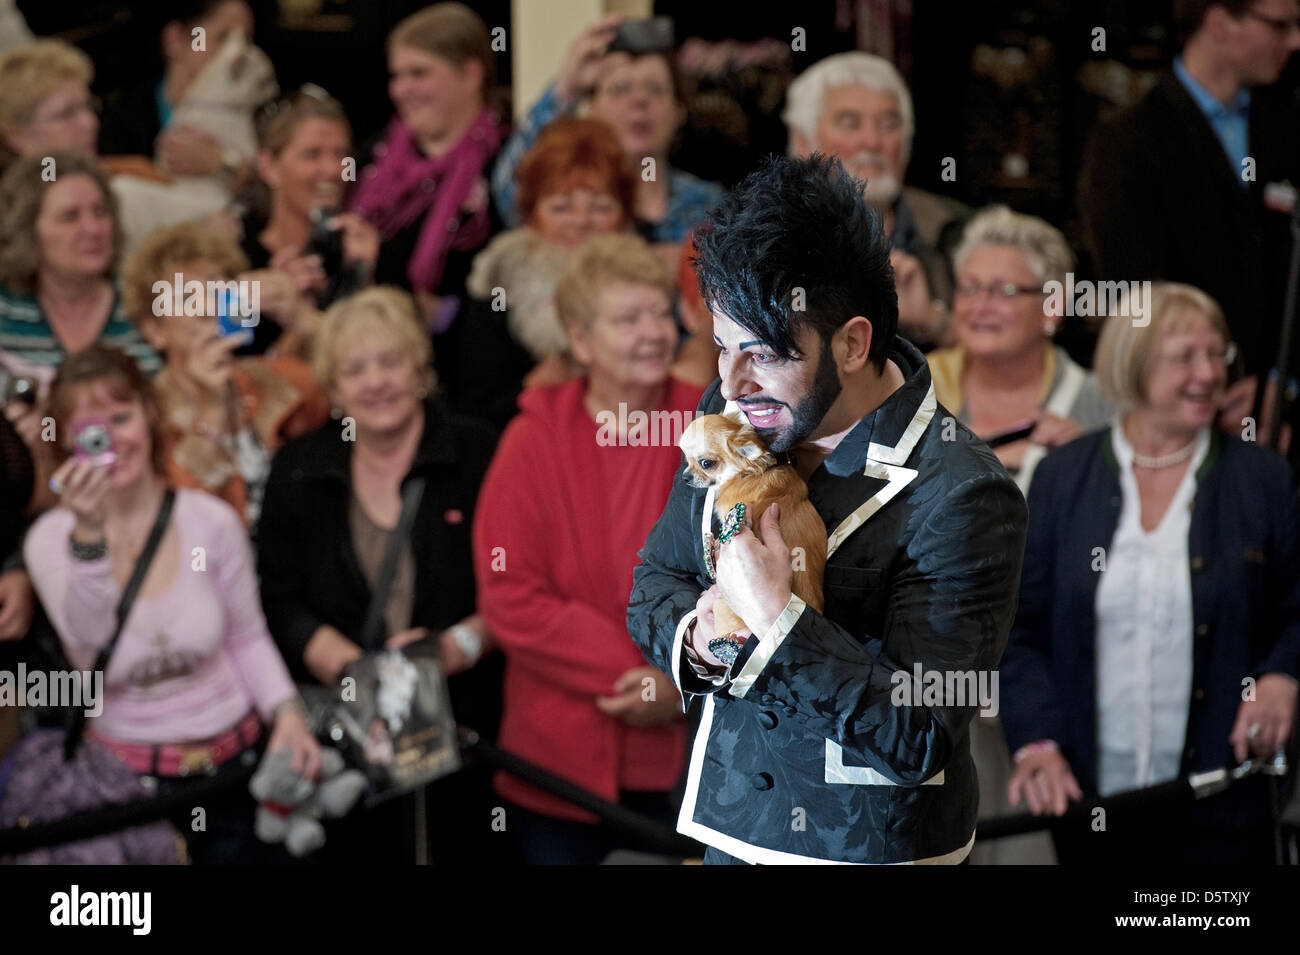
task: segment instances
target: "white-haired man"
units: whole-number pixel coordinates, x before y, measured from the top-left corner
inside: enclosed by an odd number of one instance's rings
[[[956,243],[970,210],[959,202],[903,185],[915,127],[911,95],[900,74],[888,60],[869,54],[852,52],[829,56],[810,67],[791,84],[783,117],[790,134],[789,153],[802,158],[817,151],[838,157],[853,177],[868,181],[867,198],[881,216],[892,246],[900,313],[900,330],[924,348],[941,342],[948,324],[953,279],[946,254]]]

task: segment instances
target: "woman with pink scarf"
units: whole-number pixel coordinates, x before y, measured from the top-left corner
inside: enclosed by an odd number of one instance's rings
[[[444,331],[455,318],[473,257],[497,227],[492,217],[485,176],[506,132],[485,101],[496,75],[489,30],[479,16],[461,3],[439,3],[411,15],[396,26],[388,38],[389,92],[397,111],[360,175],[350,206],[380,231],[382,244],[375,282],[406,287],[415,295],[428,328],[435,334]]]

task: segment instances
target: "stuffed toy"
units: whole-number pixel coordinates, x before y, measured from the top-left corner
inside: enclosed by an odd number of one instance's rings
[[[325,831],[319,819],[341,817],[351,809],[367,787],[367,780],[361,771],[346,768],[342,755],[336,749],[322,748],[320,774],[315,782],[299,776],[291,767],[291,752],[285,748],[266,755],[250,782],[250,791],[259,802],[254,830],[259,839],[270,844],[283,841],[291,856],[300,857],[315,851],[325,844]]]

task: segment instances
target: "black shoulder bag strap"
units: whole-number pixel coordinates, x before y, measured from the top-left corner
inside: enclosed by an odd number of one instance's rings
[[[116,624],[113,634],[97,655],[92,672],[105,672],[114,649],[120,637],[128,615],[149,568],[169,520],[176,494],[175,490],[169,487],[165,492],[150,533],[120,599],[116,613]],[[75,754],[83,735],[86,716],[84,708],[73,708],[70,712],[64,744],[64,759],[69,761]]]
[[[421,474],[408,479],[403,490],[401,512],[397,523],[389,538],[385,556],[359,636],[359,645],[366,650],[375,649],[384,626],[384,612],[402,550],[409,539],[425,488],[426,478]]]

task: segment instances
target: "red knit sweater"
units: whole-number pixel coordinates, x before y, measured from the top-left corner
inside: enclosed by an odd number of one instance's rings
[[[621,790],[668,791],[681,773],[685,739],[684,720],[666,727],[636,728],[600,712],[594,698],[612,694],[615,681],[627,670],[648,665],[626,631],[626,610],[638,553],[663,508],[682,455],[674,442],[681,428],[655,429],[656,447],[609,446],[597,440],[603,430],[584,408],[585,379],[528,391],[520,399],[521,412],[507,427],[480,494],[474,531],[475,563],[480,609],[507,658],[500,746],[616,803]],[[534,811],[577,821],[596,822],[595,816],[501,772],[494,783],[499,794]],[[672,378],[663,411],[678,412],[688,424],[702,390]],[[677,695],[670,679],[664,679],[656,692]]]

